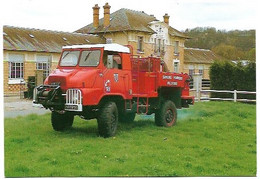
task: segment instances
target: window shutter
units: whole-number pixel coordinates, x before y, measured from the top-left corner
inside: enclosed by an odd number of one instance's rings
[[[39,56],[41,55],[37,56],[36,61],[38,63],[49,63],[50,61],[50,56]]]
[[[23,55],[13,54],[9,54],[9,58],[8,61],[10,62],[19,63],[23,63],[24,61],[24,56]]]

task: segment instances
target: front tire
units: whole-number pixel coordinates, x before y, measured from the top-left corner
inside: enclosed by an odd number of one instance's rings
[[[61,131],[65,129],[70,128],[72,125],[74,120],[74,116],[71,114],[67,112],[66,112],[63,114],[61,114],[57,112],[53,111],[51,115],[51,121],[53,129],[57,131]]]
[[[177,119],[177,110],[175,105],[171,100],[167,100],[162,104],[161,108],[156,111],[155,116],[155,124],[158,126],[170,127],[176,125]]]
[[[104,107],[101,107],[99,115],[97,122],[98,122],[98,129],[99,135],[105,138],[110,137],[115,135],[118,123],[118,110],[116,104],[113,102],[107,102],[107,103],[102,106]]]

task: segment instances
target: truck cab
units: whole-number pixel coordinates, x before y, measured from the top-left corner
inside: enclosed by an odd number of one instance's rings
[[[64,105],[53,104],[52,102],[48,100],[42,105],[47,108],[72,111],[83,111],[83,106],[89,106],[98,105],[102,98],[107,95],[118,95],[125,99],[131,98],[129,91],[131,91],[131,73],[130,52],[129,48],[116,44],[99,44],[95,45],[83,45],[65,46],[63,49],[58,66],[48,77],[45,81],[44,85],[40,86],[35,89],[35,97],[34,102],[42,99],[37,99],[36,96],[37,92],[42,91],[40,89],[49,85],[50,89],[58,86],[65,101]],[[44,89],[45,94],[52,92],[52,90]],[[44,102],[44,97],[42,101]]]

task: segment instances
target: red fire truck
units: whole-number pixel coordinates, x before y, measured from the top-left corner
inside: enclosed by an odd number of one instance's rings
[[[54,130],[60,131],[72,126],[75,114],[87,120],[96,118],[98,123],[98,131],[100,136],[107,137],[115,135],[117,127],[118,121],[124,121],[129,122],[134,120],[136,114],[150,114],[155,113],[155,125],[169,127],[175,125],[177,120],[177,112],[176,108],[188,107],[189,105],[194,103],[194,97],[189,95],[189,75],[181,73],[164,72],[164,65],[160,58],[152,57],[143,58],[135,57],[131,54],[132,48],[129,46],[124,46],[117,44],[95,44],[93,45],[76,45],[63,47],[62,53],[60,59],[57,69],[48,76],[43,85],[38,86],[34,90],[33,102],[39,104],[52,111],[51,118],[52,126]]]

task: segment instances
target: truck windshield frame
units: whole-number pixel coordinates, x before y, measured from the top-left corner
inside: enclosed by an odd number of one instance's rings
[[[81,51],[80,61],[79,62],[79,66],[84,67],[95,67],[99,65],[100,61],[101,54],[101,50],[97,49],[99,50],[85,50]]]
[[[99,49],[91,50],[85,49],[83,50],[67,50],[63,51],[60,62],[59,66],[64,67],[75,67],[78,65],[81,67],[97,67],[100,63],[101,54],[101,50]]]
[[[80,53],[80,51],[78,50],[69,51],[65,50],[67,51],[63,51],[62,56],[60,62],[60,66],[65,67],[73,67],[77,66]]]

